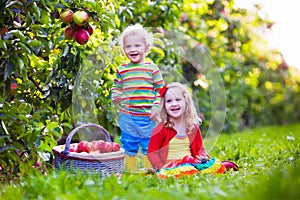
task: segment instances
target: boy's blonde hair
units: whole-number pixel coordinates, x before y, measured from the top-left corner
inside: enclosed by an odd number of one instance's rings
[[[181,93],[184,98],[186,105],[186,111],[185,109],[183,118],[188,129],[192,129],[195,124],[198,125],[202,123],[202,121],[198,114],[193,100],[191,95],[188,91],[185,85],[182,84],[178,82],[173,82],[166,85],[166,91],[172,88],[176,89]],[[165,108],[165,99],[164,94],[161,99],[160,108],[160,112],[159,121],[163,123],[168,126],[173,126],[172,122],[170,122],[170,120]]]
[[[153,44],[154,38],[152,33],[147,31],[141,24],[133,24],[135,25],[131,25],[125,28],[125,30],[123,31],[118,39],[118,41],[119,45],[123,48],[124,43],[124,39],[127,35],[132,34],[139,34],[145,39],[146,45],[152,46]]]

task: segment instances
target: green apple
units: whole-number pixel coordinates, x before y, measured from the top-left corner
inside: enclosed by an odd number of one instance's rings
[[[85,11],[81,10],[77,11],[73,14],[73,19],[74,23],[78,25],[79,26],[83,26],[88,23],[89,16],[88,15]]]

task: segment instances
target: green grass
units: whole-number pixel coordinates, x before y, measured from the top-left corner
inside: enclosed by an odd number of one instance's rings
[[[113,176],[101,180],[97,175],[88,175],[81,173],[71,173],[63,171],[51,171],[46,175],[29,175],[17,183],[13,183],[5,185],[1,185],[0,194],[0,199],[82,199],[141,199],[145,200],[150,199],[170,199],[174,200],[179,199],[268,199],[288,199],[286,200],[300,199],[300,123],[286,126],[277,126],[263,127],[246,131],[239,133],[227,135],[223,134],[218,140],[215,146],[210,153],[211,157],[216,157],[222,160],[231,160],[235,162],[239,165],[239,171],[236,172],[232,171],[217,175],[203,174],[175,179],[161,180],[154,176],[131,175],[125,174],[120,178]]]

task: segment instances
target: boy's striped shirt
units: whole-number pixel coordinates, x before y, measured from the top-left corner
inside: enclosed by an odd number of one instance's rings
[[[159,94],[159,90],[164,86],[164,82],[159,69],[155,64],[149,62],[141,64],[132,64],[132,63],[120,65],[117,70],[116,75],[112,89],[112,99],[119,95],[122,99],[120,112],[137,116],[149,116],[151,110],[153,106],[159,108],[160,99]]]

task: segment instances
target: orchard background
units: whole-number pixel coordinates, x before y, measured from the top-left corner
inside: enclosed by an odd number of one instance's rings
[[[77,116],[73,116],[72,98],[77,81],[81,78],[82,69],[90,59],[96,57],[93,63],[98,63],[99,67],[92,71],[93,79],[87,80],[94,87],[96,93],[93,100],[98,109],[92,111],[98,122],[114,135],[119,134],[109,96],[116,67],[126,60],[121,49],[111,44],[128,24],[140,23],[145,27],[157,28],[155,34],[155,45],[148,57],[165,71],[175,71],[188,80],[198,100],[200,111],[204,121],[202,128],[204,134],[208,128],[212,115],[209,89],[211,82],[205,78],[205,71],[196,70],[194,66],[187,62],[172,48],[166,48],[163,38],[164,34],[163,30],[178,30],[187,35],[209,50],[210,55],[220,74],[224,85],[226,98],[226,118],[222,132],[229,133],[264,125],[283,125],[300,121],[300,74],[298,70],[286,64],[280,52],[268,47],[262,33],[272,28],[273,22],[258,15],[259,4],[254,12],[235,8],[233,0],[192,1],[188,0],[158,1],[120,1],[100,0],[94,1],[68,0],[64,1],[56,0],[51,1],[41,0],[9,0],[0,2],[0,90],[2,94],[0,98],[0,181],[5,182],[23,177],[35,166],[44,172],[47,167],[52,167],[51,162],[41,163],[38,152],[52,152],[52,148],[63,135],[69,133],[77,124]],[[88,23],[94,30],[86,43],[80,44],[74,40],[65,38],[64,31],[70,24],[61,21],[60,15],[66,8],[74,11],[83,10],[89,14]],[[89,100],[82,98],[80,104],[87,105]],[[188,48],[182,47],[183,51]]]

